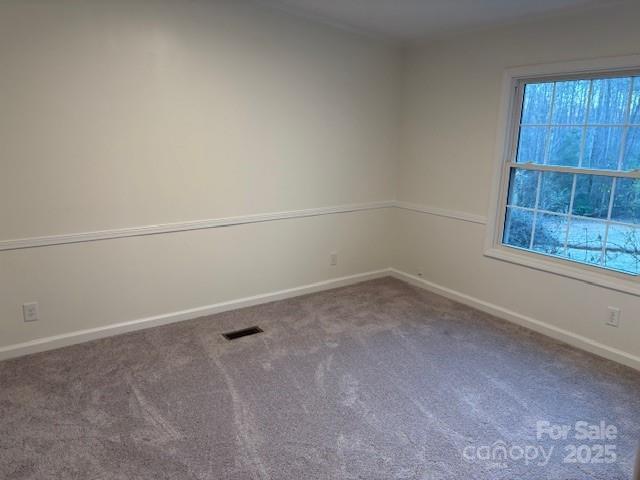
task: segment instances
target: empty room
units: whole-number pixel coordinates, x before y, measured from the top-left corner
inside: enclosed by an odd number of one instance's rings
[[[0,0],[0,480],[391,480],[640,480],[640,2],[627,0]]]

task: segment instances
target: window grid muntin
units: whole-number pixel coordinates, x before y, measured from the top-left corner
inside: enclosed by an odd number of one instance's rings
[[[572,218],[579,220],[590,221],[603,224],[608,223],[619,226],[633,228],[640,228],[640,224],[638,224],[620,221],[603,219],[578,215],[572,215]],[[538,213],[546,215],[550,215],[564,217],[568,217],[569,215],[564,213],[551,211],[552,210],[539,209],[508,204],[506,208],[516,210],[527,211],[533,213]]]

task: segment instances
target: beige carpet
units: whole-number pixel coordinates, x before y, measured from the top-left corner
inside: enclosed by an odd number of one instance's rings
[[[0,479],[275,479],[511,479],[629,479],[635,447],[640,435],[640,373],[550,340],[393,279],[385,279],[107,339],[0,363]],[[616,426],[616,439],[581,441],[573,439],[578,421]],[[536,424],[572,426],[567,440],[536,439]],[[220,333],[258,324],[265,332],[229,342]],[[564,462],[572,447],[585,444],[590,453],[580,449],[580,462]]]

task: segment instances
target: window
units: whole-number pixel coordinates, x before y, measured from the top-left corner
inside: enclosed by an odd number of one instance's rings
[[[500,223],[497,241],[504,246],[633,275],[640,275],[640,72],[552,79],[516,80],[517,91],[509,154],[504,166]]]

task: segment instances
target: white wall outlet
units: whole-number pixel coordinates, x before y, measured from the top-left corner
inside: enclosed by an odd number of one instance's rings
[[[336,266],[338,263],[338,256],[337,252],[332,252],[329,257],[329,262],[331,266]]]
[[[620,308],[608,306],[608,314],[606,322],[606,325],[614,327],[619,327],[620,321],[621,312]]]
[[[23,311],[23,316],[24,322],[33,322],[39,320],[39,308],[37,302],[32,302],[30,303],[26,303],[22,305]]]

